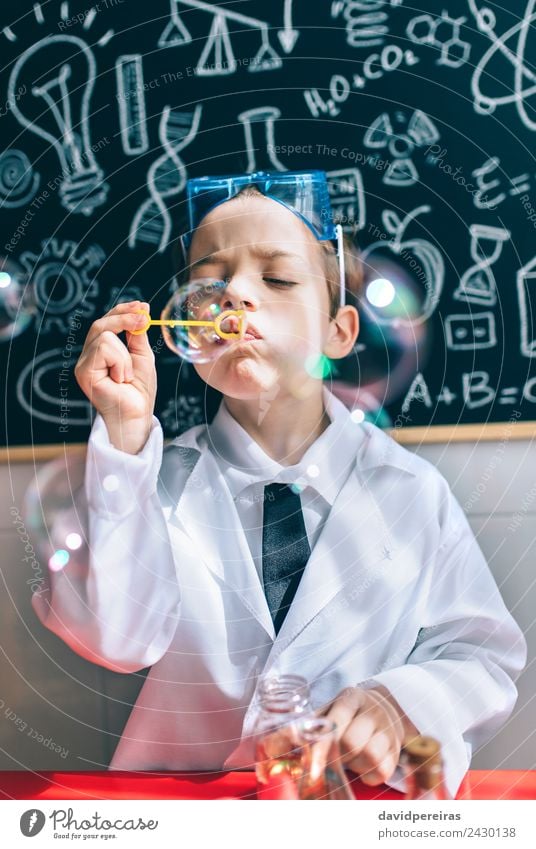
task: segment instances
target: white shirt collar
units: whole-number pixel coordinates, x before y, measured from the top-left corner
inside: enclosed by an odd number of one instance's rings
[[[237,497],[244,488],[254,483],[280,482],[285,483],[298,483],[302,487],[309,486],[332,505],[348,475],[349,467],[355,460],[357,448],[363,438],[361,426],[354,422],[345,406],[324,387],[324,404],[331,423],[315,442],[309,447],[300,462],[292,466],[284,466],[268,456],[265,452],[233,417],[223,401],[208,431],[209,445],[225,477],[233,497]]]

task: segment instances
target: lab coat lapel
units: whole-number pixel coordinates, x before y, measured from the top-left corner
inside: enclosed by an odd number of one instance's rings
[[[194,551],[198,553],[200,559],[220,581],[231,587],[251,614],[256,618],[271,638],[275,639],[275,631],[266,599],[235,504],[217,463],[208,452],[200,453],[198,449],[195,456],[190,459],[183,453],[184,458],[191,467],[175,507],[173,520],[191,539]]]
[[[327,520],[309,559],[288,614],[280,630],[266,664],[265,672],[276,663],[282,652],[292,644],[312,620],[325,610],[340,592],[363,582],[368,574],[373,581],[374,570],[388,558],[391,547],[389,531],[379,506],[367,487],[365,471],[354,468],[334,503]]]

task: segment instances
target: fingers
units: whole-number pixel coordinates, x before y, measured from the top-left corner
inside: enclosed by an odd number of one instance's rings
[[[117,334],[123,331],[134,330],[144,327],[147,321],[147,317],[136,311],[143,310],[149,311],[149,303],[138,301],[131,302],[119,304],[103,316],[92,323],[86,338],[85,345],[88,346],[92,344],[97,337],[105,331],[110,331]],[[144,338],[147,334],[143,334],[138,338]]]
[[[355,687],[349,687],[344,690],[325,708],[320,713],[337,725],[337,731],[336,738],[340,739],[345,730],[360,708],[363,702],[362,691]]]
[[[112,331],[104,331],[82,354],[75,369],[77,379],[82,389],[91,400],[94,386],[102,379],[109,376],[116,383],[132,382],[134,376],[131,357],[127,349]]]
[[[393,744],[392,736],[384,731],[380,730],[371,735],[357,756],[352,755],[350,759],[345,761],[345,767],[358,774],[363,782],[369,785],[375,785],[386,782],[393,773],[398,763],[400,748]]]
[[[338,695],[335,700],[320,712],[322,716],[335,724],[335,739],[339,741],[344,738],[344,736],[355,717],[362,703],[361,691],[356,688],[347,688]],[[329,756],[330,740],[320,741],[316,746],[318,762],[326,762]]]
[[[347,688],[323,711],[324,715],[338,725],[337,736],[339,740],[342,760],[346,767],[359,774],[364,783],[374,785],[386,781],[393,773],[398,763],[403,736],[403,725],[400,717],[392,704],[380,693],[373,689]]]

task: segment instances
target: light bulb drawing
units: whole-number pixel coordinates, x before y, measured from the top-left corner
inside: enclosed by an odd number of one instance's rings
[[[180,7],[206,12],[213,16],[209,33],[196,67],[196,75],[201,76],[211,76],[228,75],[234,73],[238,66],[232,46],[228,25],[229,21],[259,32],[261,37],[261,44],[257,53],[248,64],[248,70],[252,72],[276,69],[282,67],[282,59],[270,44],[268,24],[264,21],[235,11],[198,0],[170,0],[170,19],[160,37],[158,43],[158,47],[168,47],[184,45],[192,42],[192,36],[180,16]],[[287,1],[285,7],[285,29],[278,34],[283,48],[287,54],[292,50],[299,33],[292,28],[291,16],[291,2]]]
[[[472,224],[470,228],[471,242],[471,254],[474,264],[468,268],[462,276],[458,287],[453,294],[453,299],[489,306],[495,305],[497,298],[495,279],[491,267],[498,259],[502,251],[503,243],[511,238],[508,230],[487,225]]]
[[[96,76],[96,63],[92,51],[82,39],[72,36],[60,35],[45,37],[24,51],[15,64],[8,83],[8,99],[12,112],[21,125],[52,144],[59,158],[63,179],[59,191],[62,205],[70,212],[91,215],[97,206],[105,202],[109,188],[94,155],[89,128],[89,109]],[[18,99],[14,93],[26,85],[27,95]],[[50,69],[43,74],[43,66]]]

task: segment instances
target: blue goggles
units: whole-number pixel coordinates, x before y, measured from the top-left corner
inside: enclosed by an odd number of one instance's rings
[[[181,236],[181,242],[185,256],[194,232],[206,215],[216,207],[236,196],[244,187],[253,186],[265,196],[281,204],[295,214],[311,231],[318,240],[336,240],[340,272],[340,306],[345,304],[345,291],[344,258],[342,226],[334,224],[326,173],[319,170],[312,171],[280,172],[265,172],[261,171],[247,174],[212,177],[208,176],[189,179],[187,185],[188,232]]]

